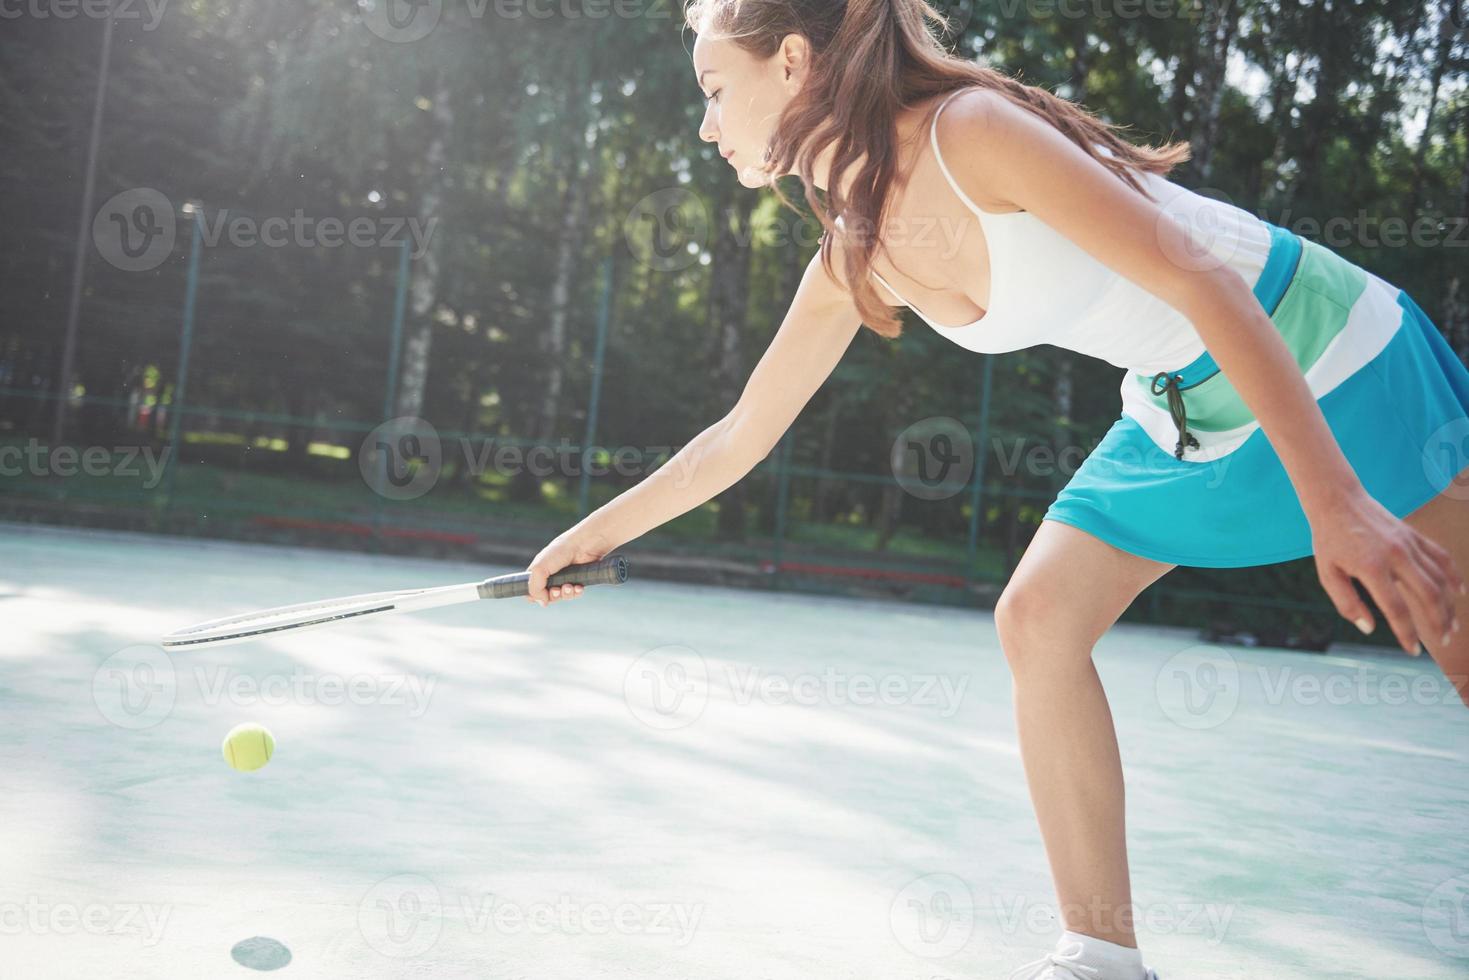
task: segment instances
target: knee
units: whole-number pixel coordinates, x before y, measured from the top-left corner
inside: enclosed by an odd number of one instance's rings
[[[999,642],[1012,671],[1037,664],[1052,665],[1079,662],[1089,657],[1098,637],[1088,626],[1077,619],[1075,604],[1068,605],[1066,597],[1055,595],[1054,590],[1045,590],[1012,580],[996,602],[994,617]]]
[[[1013,581],[1002,592],[996,602],[993,613],[997,635],[1007,654],[1011,646],[1011,640],[1016,636],[1026,617],[1024,608],[1029,602],[1028,596],[1023,596]]]
[[[1012,580],[999,597],[994,612],[996,631],[1003,652],[1013,671],[1035,655],[1045,644],[1044,633],[1048,615],[1048,601],[1038,589],[1030,588]]]

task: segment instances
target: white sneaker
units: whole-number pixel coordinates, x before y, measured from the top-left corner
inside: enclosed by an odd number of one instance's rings
[[[1083,948],[1079,942],[1058,949],[1037,960],[1020,966],[1010,975],[1009,980],[1107,980],[1098,968],[1081,963],[1079,958]],[[1146,980],[1161,980],[1156,972],[1146,968]]]
[[[1022,965],[1012,972],[1008,980],[1100,980],[1100,969],[1080,963],[1079,958],[1083,948],[1079,942],[1063,946],[1058,944],[1058,949],[1035,961]]]

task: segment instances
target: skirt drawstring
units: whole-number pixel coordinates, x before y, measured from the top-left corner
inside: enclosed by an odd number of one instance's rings
[[[1179,389],[1180,375],[1170,375],[1166,372],[1160,372],[1152,378],[1152,393],[1156,395],[1166,393],[1169,412],[1180,436],[1175,449],[1175,458],[1182,460],[1186,443],[1188,448],[1199,448],[1199,443],[1192,434],[1187,432],[1187,416],[1183,398]],[[1166,379],[1163,388],[1159,389],[1159,379]]]

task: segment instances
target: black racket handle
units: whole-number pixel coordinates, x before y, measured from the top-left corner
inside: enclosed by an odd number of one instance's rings
[[[628,574],[628,560],[620,555],[612,555],[595,562],[569,565],[548,577],[546,587],[574,584],[586,586],[605,584],[620,584],[626,581]],[[478,589],[481,598],[508,598],[528,595],[530,573],[525,571],[491,578],[479,584]]]

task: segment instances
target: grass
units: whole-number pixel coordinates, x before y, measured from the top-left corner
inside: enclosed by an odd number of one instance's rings
[[[190,432],[185,435],[189,456],[215,460],[183,464],[173,476],[171,510],[207,514],[211,519],[265,515],[334,521],[370,521],[376,518],[406,525],[533,529],[553,535],[579,521],[576,480],[543,480],[540,500],[525,502],[511,497],[509,474],[486,471],[468,482],[455,483],[448,472],[428,492],[412,500],[381,500],[365,483],[347,447],[313,443],[298,471],[285,471],[284,442],[263,437],[251,440],[234,433]],[[119,471],[129,453],[93,451],[91,472],[39,474],[9,466],[0,482],[0,493],[14,496],[162,509],[170,481],[133,458],[134,476]],[[821,549],[832,559],[852,564],[963,565],[966,540],[937,540],[908,527],[897,528],[884,553],[875,552],[876,529],[848,523],[816,524],[792,520],[786,526],[785,548]],[[744,542],[716,541],[720,504],[712,500],[655,529],[649,536],[670,547],[756,559],[774,554],[773,536],[756,528],[757,508],[750,504]],[[607,482],[594,480],[589,487],[589,504],[594,510],[623,491]],[[982,574],[1003,574],[1003,554],[983,550],[976,565]],[[23,453],[29,440],[0,437],[0,450],[15,445]],[[232,465],[217,461],[225,453],[240,461]],[[42,468],[55,470],[54,457],[48,454]],[[0,461],[13,462],[17,458],[13,452]]]

